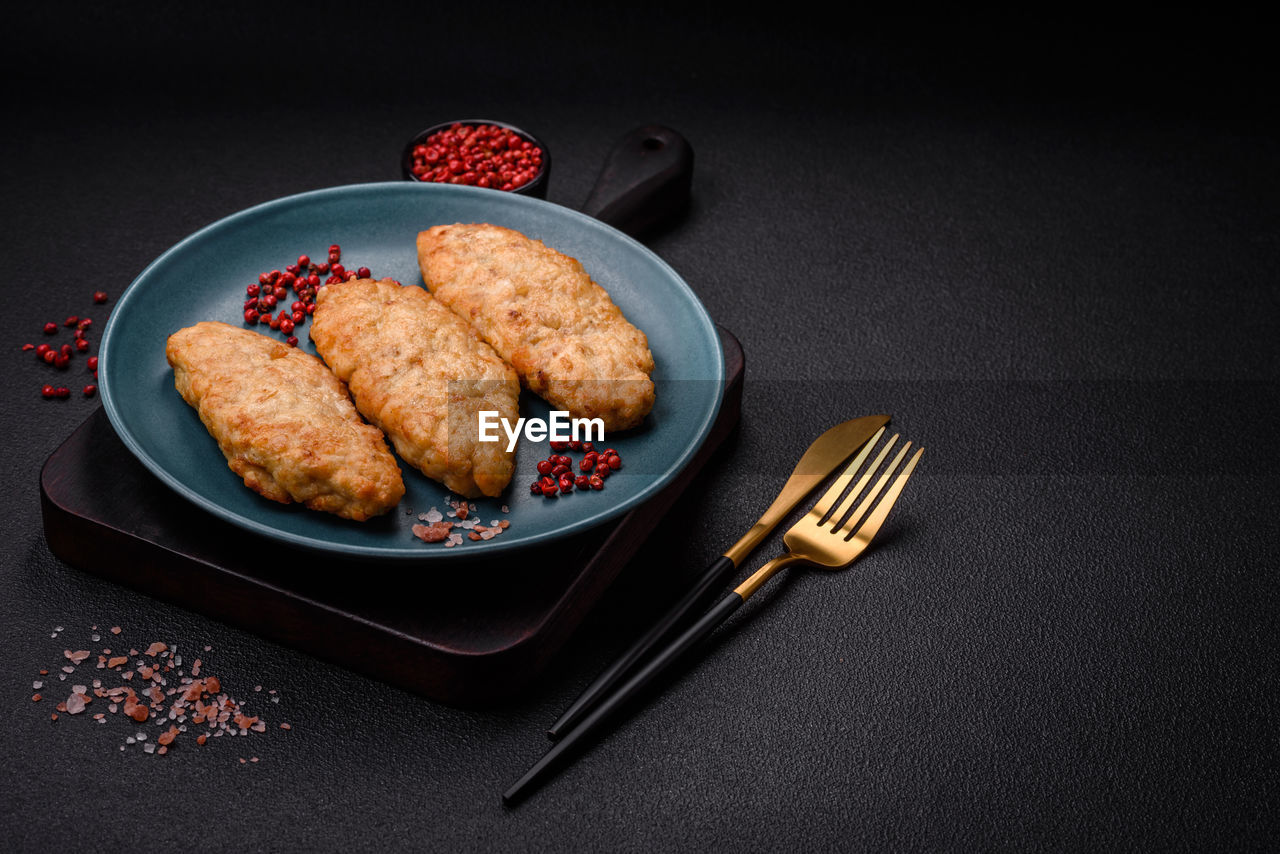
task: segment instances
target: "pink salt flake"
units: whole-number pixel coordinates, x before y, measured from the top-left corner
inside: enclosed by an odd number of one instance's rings
[[[452,527],[452,523],[441,521],[428,525],[414,524],[411,528],[412,533],[424,542],[431,543],[441,542],[448,539]]]

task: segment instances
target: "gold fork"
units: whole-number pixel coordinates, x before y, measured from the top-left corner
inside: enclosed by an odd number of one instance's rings
[[[710,633],[782,568],[801,563],[828,570],[844,569],[856,560],[865,550],[883,524],[923,453],[922,447],[902,466],[912,443],[906,442],[868,491],[873,478],[899,437],[895,434],[876,454],[872,463],[861,469],[886,430],[882,426],[812,509],[783,535],[787,553],[768,562],[708,610],[700,619],[662,650],[556,743],[524,776],[502,795],[507,805],[518,801],[531,785],[549,773],[569,750],[594,731],[682,655]]]
[[[911,442],[906,442],[870,491],[862,494],[900,436],[895,434],[880,450],[860,477],[856,474],[885,431],[882,426],[811,510],[784,535],[787,553],[766,563],[732,592],[739,597],[739,605],[753,594],[778,571],[793,564],[804,563],[823,569],[842,569],[851,564],[866,548],[879,530],[917,464],[924,448],[919,448],[902,470],[894,477],[895,472],[911,447]],[[892,477],[894,482],[870,516],[868,512]],[[855,477],[859,479],[840,504],[835,505]],[[854,526],[865,517],[865,521],[855,530]],[[853,509],[860,496],[863,500]]]

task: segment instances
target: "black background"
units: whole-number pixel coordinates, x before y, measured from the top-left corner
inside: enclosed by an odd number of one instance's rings
[[[721,14],[546,4],[408,8],[320,3],[302,9],[243,3],[180,12],[128,3],[24,10],[7,20],[3,63],[9,121],[0,148],[3,183],[5,508],[0,628],[0,834],[16,849],[186,844],[250,850],[431,849],[1245,849],[1274,845],[1276,825],[1276,271],[1280,266],[1275,77],[1259,22],[1243,16],[1171,22],[1064,14],[1021,20],[867,15],[799,7]],[[197,228],[255,203],[314,188],[397,178],[399,146],[421,127],[464,115],[503,119],[542,134],[556,158],[548,200],[577,208],[614,139],[635,125],[658,121],[682,131],[697,151],[693,206],[683,220],[647,240],[745,346],[747,372],[742,427],[532,691],[504,707],[464,711],[425,701],[87,575],[51,556],[40,529],[38,469],[97,402],[39,398],[50,370],[19,350],[47,320],[90,311],[94,288],[117,295],[159,253]],[[809,440],[835,421],[880,410],[929,451],[876,548],[852,570],[835,576],[799,573],[771,587],[716,634],[703,660],[517,810],[503,809],[498,794],[543,752],[543,729],[603,665],[762,511]],[[49,703],[31,704],[30,680],[94,625],[124,625],[131,640],[213,646],[205,661],[228,685],[277,688],[270,716],[295,728],[159,758],[117,749],[124,730],[78,718],[49,723]],[[372,568],[356,584],[403,585]]]

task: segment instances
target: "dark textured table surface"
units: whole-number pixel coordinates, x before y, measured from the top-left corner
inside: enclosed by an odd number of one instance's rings
[[[0,549],[0,836],[15,850],[196,844],[220,850],[628,850],[1249,849],[1276,843],[1276,401],[1280,185],[1274,94],[1251,22],[1106,31],[1064,20],[995,28],[970,22],[848,24],[793,9],[786,19],[660,17],[647,8],[539,16],[489,7],[441,13],[321,4],[302,14],[243,3],[169,19],[113,3],[77,13],[28,11],[10,23],[4,65],[11,106],[0,161],[3,178],[5,533]],[[468,114],[505,119],[543,134],[555,154],[549,201],[580,206],[612,141],[638,123],[661,122],[684,132],[697,153],[692,207],[681,221],[647,240],[745,346],[747,369],[741,428],[532,689],[503,706],[464,711],[424,700],[63,565],[42,536],[37,475],[47,457],[98,404],[75,393],[65,402],[40,399],[51,370],[20,350],[48,319],[104,311],[151,259],[194,230],[249,205],[308,189],[396,178],[400,143],[426,124]],[[796,574],[769,588],[716,634],[703,657],[518,809],[504,809],[498,795],[545,750],[544,729],[587,682],[765,508],[807,442],[835,421],[880,410],[929,450],[875,549],[842,575]],[[89,648],[92,625],[204,652],[206,667],[241,692],[277,690],[268,733],[157,756],[122,750],[122,720],[49,719],[63,649]],[[104,308],[88,302],[98,287],[114,297]],[[31,703],[36,679],[51,698]],[[781,548],[779,534],[752,561]]]

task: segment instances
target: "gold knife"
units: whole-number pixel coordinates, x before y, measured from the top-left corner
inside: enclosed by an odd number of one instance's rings
[[[798,504],[836,469],[854,455],[876,431],[889,422],[890,415],[872,415],[849,420],[830,428],[815,440],[804,453],[774,501],[747,533],[710,565],[692,589],[638,641],[596,679],[548,730],[548,736],[554,740],[574,726],[656,646],[684,622],[710,595],[726,585],[742,561]]]

